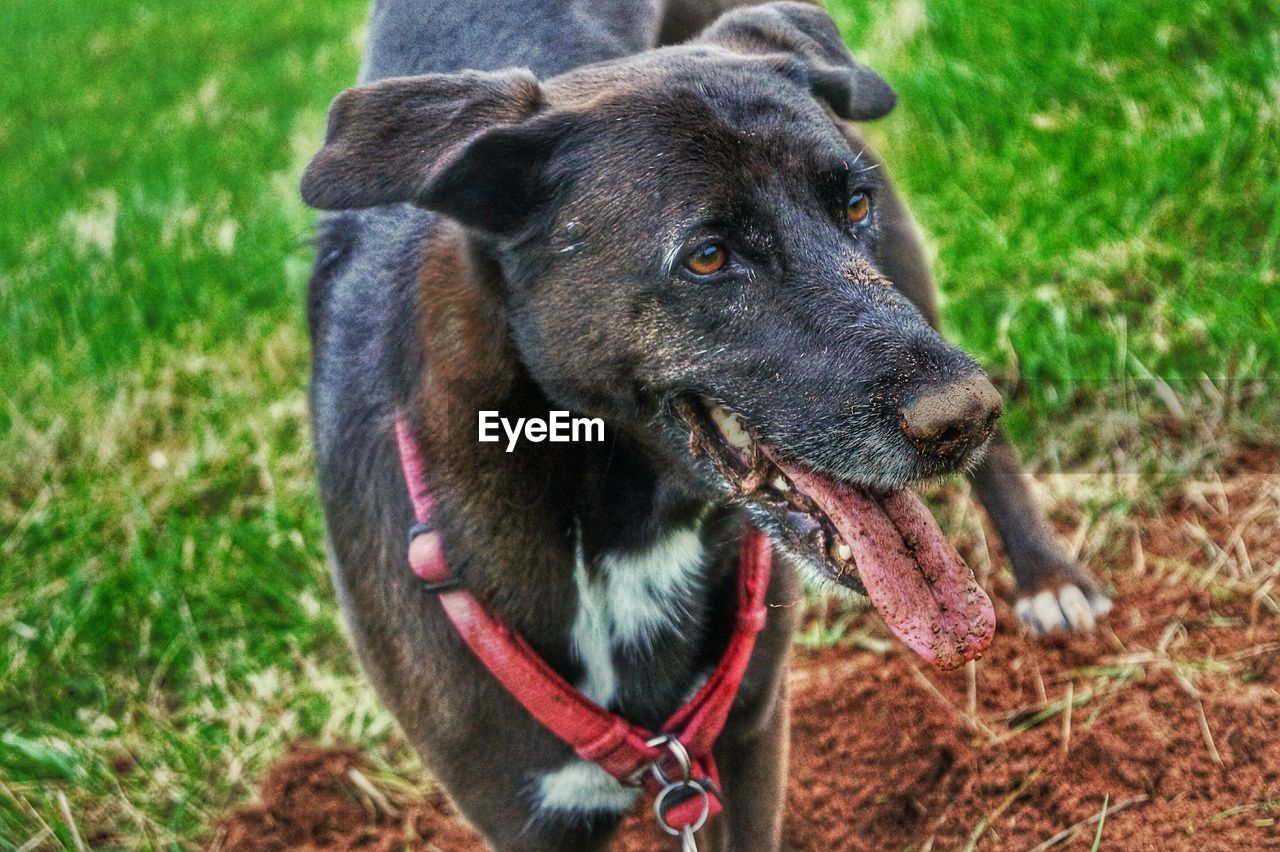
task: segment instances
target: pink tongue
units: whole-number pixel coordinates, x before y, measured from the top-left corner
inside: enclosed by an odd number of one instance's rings
[[[952,669],[980,656],[993,639],[995,620],[991,601],[978,585],[970,569],[943,536],[926,507],[905,488],[883,498],[875,498],[809,470],[776,460],[797,488],[814,500],[837,528],[843,541],[851,547],[858,575],[885,623],[906,645],[940,669]]]

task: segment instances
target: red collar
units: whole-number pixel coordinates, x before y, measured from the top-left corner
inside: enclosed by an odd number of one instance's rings
[[[581,758],[595,763],[624,784],[642,785],[656,798],[655,811],[664,830],[689,842],[708,817],[720,811],[718,772],[710,749],[722,729],[747,666],[757,635],[766,622],[765,594],[771,572],[772,548],[765,534],[750,526],[740,542],[738,617],[725,654],[705,685],[655,733],[633,724],[588,699],[548,665],[523,638],[504,624],[488,605],[463,588],[447,564],[439,534],[433,528],[434,500],[429,490],[424,462],[406,419],[402,415],[396,419],[396,434],[402,467],[417,521],[410,530],[408,558],[410,569],[437,595],[448,617],[463,640],[505,688],[540,724],[569,745]]]

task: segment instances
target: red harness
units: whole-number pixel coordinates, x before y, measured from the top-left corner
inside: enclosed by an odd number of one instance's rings
[[[624,784],[644,786],[655,798],[655,811],[662,829],[691,845],[693,833],[722,808],[712,747],[723,727],[751,655],[756,637],[766,622],[765,594],[771,570],[772,547],[764,534],[750,526],[740,544],[738,616],[725,654],[704,686],[655,733],[631,723],[588,699],[556,672],[485,603],[464,588],[448,566],[438,534],[432,527],[434,505],[420,451],[406,420],[398,416],[395,427],[401,462],[417,522],[410,530],[408,560],[410,568],[436,595],[459,635],[508,692],[543,726],[567,744],[583,759],[595,763]]]

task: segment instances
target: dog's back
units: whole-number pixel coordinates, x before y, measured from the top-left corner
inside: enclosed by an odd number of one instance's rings
[[[417,74],[526,67],[542,79],[581,65],[638,52],[657,43],[661,9],[655,0],[530,0],[514,4],[459,2],[455,0],[376,0],[370,19],[368,39],[360,74],[362,84],[389,77]],[[505,11],[494,6],[511,5]]]

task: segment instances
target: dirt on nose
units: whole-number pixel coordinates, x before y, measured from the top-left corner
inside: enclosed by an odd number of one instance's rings
[[[1003,403],[999,393],[986,377],[978,374],[920,393],[900,409],[902,431],[918,450],[936,455],[959,455],[983,443],[990,435],[995,423],[1003,413]]]

